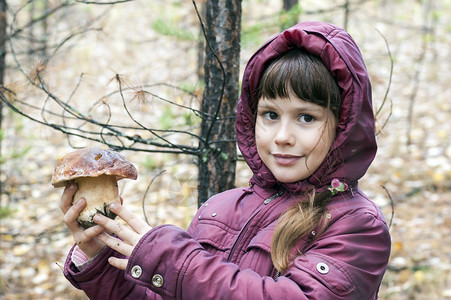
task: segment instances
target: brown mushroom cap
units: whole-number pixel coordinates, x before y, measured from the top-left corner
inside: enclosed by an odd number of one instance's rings
[[[119,180],[124,178],[137,179],[137,171],[134,165],[128,161],[121,155],[114,151],[95,148],[85,148],[83,149],[77,150],[66,155],[58,162],[55,168],[52,179],[52,185],[56,188],[66,186],[67,182],[79,177],[97,177],[103,174],[114,176]]]

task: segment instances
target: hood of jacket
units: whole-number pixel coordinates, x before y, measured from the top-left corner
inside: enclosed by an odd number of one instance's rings
[[[253,173],[250,183],[265,188],[276,188],[281,187],[295,194],[314,189],[321,191],[328,187],[332,180],[336,178],[350,185],[355,184],[366,172],[375,156],[377,148],[375,136],[375,123],[372,105],[371,86],[365,65],[360,50],[350,35],[343,29],[331,24],[320,22],[302,22],[276,35],[259,48],[249,61],[245,69],[242,82],[242,88],[237,110],[236,132],[238,145],[243,156]],[[286,184],[280,183],[263,163],[257,151],[255,139],[255,124],[254,117],[255,113],[251,108],[256,101],[255,92],[265,67],[273,60],[293,48],[301,48],[321,58],[324,64],[336,80],[341,90],[341,105],[336,137],[324,161],[314,173],[308,178],[297,182]]]

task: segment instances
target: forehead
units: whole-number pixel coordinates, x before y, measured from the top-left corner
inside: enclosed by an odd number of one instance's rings
[[[293,94],[290,94],[290,97],[286,97],[282,98],[278,97],[274,98],[270,98],[262,97],[258,102],[258,107],[261,108],[270,106],[275,108],[280,107],[280,108],[303,109],[316,110],[325,111],[326,107],[321,106],[312,102],[307,101],[299,98]]]

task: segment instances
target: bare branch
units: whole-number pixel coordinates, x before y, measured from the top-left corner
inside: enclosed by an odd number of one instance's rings
[[[128,2],[132,2],[135,0],[126,0],[108,1],[103,2],[99,1],[89,1],[81,0],[77,0],[75,1],[80,3],[87,4],[104,5],[109,5],[120,4]]]
[[[385,105],[391,85],[392,81],[394,65],[394,63],[389,44],[385,36],[377,29],[375,30],[381,35],[384,40],[388,54],[390,61],[390,69],[389,80],[385,93],[381,106],[377,109],[375,116],[377,118],[380,113]],[[393,102],[390,98],[390,109],[389,114],[380,129],[377,131],[376,136],[380,134],[380,132],[384,129],[388,122],[392,114]]]
[[[391,211],[392,209],[390,221],[389,224],[389,229],[391,228],[394,217],[394,203],[393,199],[388,190],[384,185],[380,186],[384,189],[390,200],[391,206]]]
[[[149,191],[151,186],[156,178],[162,175],[166,170],[161,170],[158,174],[153,177],[150,182],[146,189],[146,190],[143,196],[142,203],[142,209],[143,213],[146,223],[150,225],[150,223],[149,223],[145,209],[145,200]]]

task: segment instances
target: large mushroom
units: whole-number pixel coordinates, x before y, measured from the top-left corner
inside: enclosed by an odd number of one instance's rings
[[[124,178],[137,179],[137,171],[133,164],[128,161],[116,151],[93,148],[84,148],[70,153],[64,156],[56,165],[52,179],[52,184],[55,188],[62,187],[74,182],[78,185],[78,189],[74,196],[74,202],[83,197],[86,199],[87,205],[76,220],[85,228],[94,226],[93,218],[95,214],[99,213],[113,219],[117,216],[109,210],[109,205],[114,202],[122,203],[119,194],[117,181]]]

